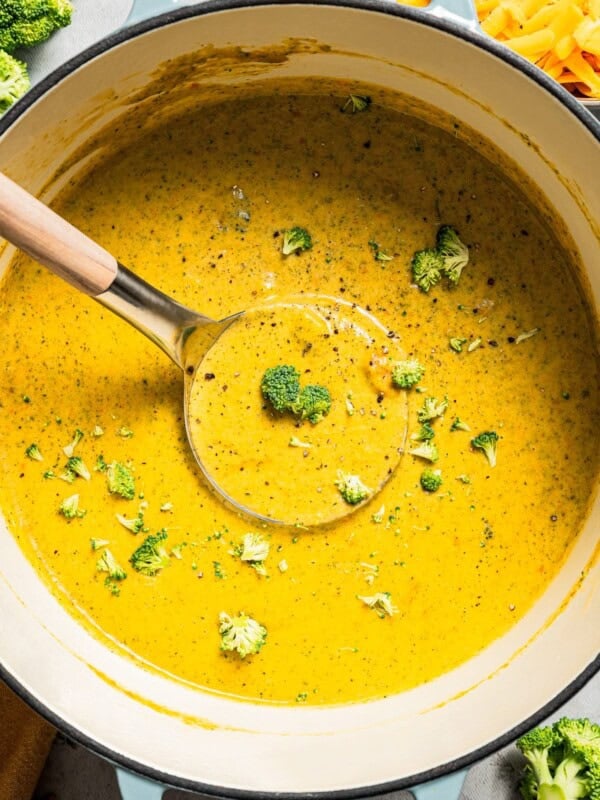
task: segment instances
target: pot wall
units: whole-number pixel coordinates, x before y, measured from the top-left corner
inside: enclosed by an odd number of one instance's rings
[[[384,784],[404,785],[471,759],[513,737],[517,728],[556,703],[572,685],[597,667],[600,575],[596,542],[600,519],[596,508],[562,572],[531,612],[506,636],[460,668],[417,690],[381,701],[327,709],[260,707],[197,691],[156,674],[87,632],[57,601],[24,558],[4,524],[0,530],[3,558],[0,567],[0,663],[9,680],[74,736],[101,753],[174,784],[231,794],[249,791],[295,793],[383,789]],[[7,115],[0,141],[0,167],[31,191],[48,199],[84,165],[75,162],[57,182],[48,182],[88,137],[122,112],[123,100],[144,86],[160,62],[211,44],[217,47],[240,44],[247,48],[281,45],[293,30],[298,38],[327,43],[331,51],[297,53],[279,63],[261,66],[260,78],[312,75],[354,78],[396,89],[451,114],[493,142],[526,172],[559,213],[575,241],[596,303],[600,294],[599,246],[600,194],[600,126],[542,78],[528,76],[498,56],[499,48],[474,34],[460,39],[451,26],[430,21],[420,12],[372,3],[369,7],[304,5],[225,7],[218,2],[153,23],[132,28],[130,41],[123,33],[74,60],[56,85],[53,77],[34,90],[30,104]],[[8,248],[1,258],[5,267],[10,256]]]

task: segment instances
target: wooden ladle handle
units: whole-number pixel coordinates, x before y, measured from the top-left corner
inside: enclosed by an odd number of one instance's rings
[[[0,235],[78,289],[91,296],[98,296],[108,289],[117,275],[118,263],[114,257],[100,246],[6,176],[0,172]]]

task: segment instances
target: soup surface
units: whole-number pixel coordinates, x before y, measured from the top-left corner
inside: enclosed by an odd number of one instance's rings
[[[205,487],[185,438],[182,375],[159,350],[127,324],[24,257],[17,259],[2,286],[3,357],[1,363],[0,500],[10,527],[39,572],[71,611],[106,641],[159,670],[203,688],[246,698],[289,703],[329,704],[375,698],[409,689],[458,666],[508,630],[532,606],[561,566],[584,519],[597,469],[599,420],[597,371],[591,318],[565,253],[526,197],[489,162],[457,137],[376,101],[356,111],[344,89],[240,98],[193,111],[108,157],[60,196],[55,208],[147,280],[185,304],[218,319],[239,310],[309,292],[358,306],[375,318],[390,341],[377,344],[367,366],[347,357],[334,364],[329,350],[293,324],[278,335],[225,338],[196,376],[196,387],[210,385],[193,417],[220,448],[213,464],[233,492],[254,492],[262,503],[265,474],[282,476],[297,521],[320,487],[339,503],[338,469],[360,479],[372,452],[395,442],[385,419],[408,425],[407,450],[420,449],[433,432],[437,461],[405,452],[386,484],[330,527],[267,527],[236,513]],[[260,389],[262,371],[282,364],[296,366],[303,382],[326,385],[331,393],[331,412],[315,423],[272,410]],[[414,284],[410,265],[415,252],[434,247],[440,225],[452,225],[468,248],[469,261],[455,286],[444,278],[426,292]],[[242,613],[259,623],[260,641],[247,656],[220,648],[228,621]],[[415,387],[393,387],[389,376],[396,358],[417,359],[425,371]],[[158,568],[139,572],[130,558],[147,536],[159,534]],[[132,500],[108,490],[118,464],[131,471],[136,484]],[[284,234],[297,226],[310,233],[312,247],[283,254]],[[496,435],[496,466],[471,441],[483,433]],[[422,487],[422,472],[429,467],[443,483],[434,492]],[[326,462],[328,471],[316,486],[315,471]],[[377,373],[369,386],[363,379],[366,367]],[[352,439],[367,419],[365,439]],[[318,450],[334,443],[325,460]]]

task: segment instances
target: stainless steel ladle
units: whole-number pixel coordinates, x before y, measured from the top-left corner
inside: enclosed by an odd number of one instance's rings
[[[196,452],[190,435],[189,402],[190,391],[197,369],[210,349],[226,330],[247,312],[243,311],[218,321],[192,310],[159,291],[119,263],[115,257],[6,176],[0,173],[0,235],[76,288],[93,298],[131,324],[162,349],[184,373],[184,407],[188,442],[199,466],[210,487],[232,508],[267,524],[298,526],[298,519],[275,518],[253,508],[231,496],[220,486]],[[339,507],[332,513],[325,509],[314,517],[320,526],[352,513],[360,506],[348,505],[340,511]],[[396,466],[388,460],[382,464],[381,481],[374,488],[373,495],[386,483]],[[398,447],[397,462],[401,457],[402,447]],[[405,430],[401,436],[404,443]]]

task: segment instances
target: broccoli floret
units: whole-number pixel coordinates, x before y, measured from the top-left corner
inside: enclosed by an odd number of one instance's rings
[[[425,397],[422,408],[418,410],[417,415],[419,422],[423,423],[428,422],[443,415],[447,409],[448,405],[448,399],[446,398],[440,401],[433,397]]]
[[[577,720],[562,719],[550,726],[537,727],[518,739],[516,744],[527,760],[520,785],[521,794],[524,800],[600,800],[600,749],[598,742],[599,727],[585,719]]]
[[[421,425],[420,430],[415,433],[411,434],[411,440],[421,442],[431,441],[434,437],[435,433],[430,423],[426,421]]]
[[[356,505],[368,499],[372,495],[372,490],[363,483],[359,476],[345,473],[340,470],[335,484],[345,502],[351,505]]]
[[[290,447],[305,448],[311,448],[312,444],[309,442],[301,440],[298,436],[292,435],[288,443]]]
[[[73,8],[69,0],[3,0],[0,4],[0,48],[10,53],[21,47],[32,47],[46,40],[57,30],[70,24]]]
[[[379,592],[372,596],[363,596],[357,595],[357,598],[370,608],[376,611],[379,617],[383,619],[386,616],[392,616],[398,612],[397,607],[392,602],[390,592]]]
[[[452,350],[458,353],[462,352],[463,345],[466,344],[467,340],[466,338],[456,337],[452,337],[449,341],[449,345]]]
[[[141,532],[145,532],[148,530],[145,526],[144,512],[148,504],[144,503],[141,504],[136,517],[132,518],[127,518],[123,515],[116,513],[116,517],[120,524],[135,534]]]
[[[408,450],[409,454],[426,460],[431,462],[435,462],[438,460],[439,456],[438,450],[434,442],[430,440],[427,440],[422,442],[419,446]]]
[[[497,445],[499,438],[498,434],[492,431],[487,431],[479,434],[470,441],[473,448],[482,450],[486,456],[491,467],[495,467],[496,463]]]
[[[30,87],[30,81],[26,65],[4,51],[0,49],[0,114],[4,113],[8,108],[28,91]]]
[[[242,659],[249,655],[257,654],[266,642],[267,634],[266,628],[243,612],[233,617],[222,611],[219,616],[219,631],[221,638],[221,651],[236,651]]]
[[[232,550],[232,554],[238,557],[252,566],[258,574],[266,575],[267,571],[263,563],[268,556],[270,547],[269,543],[261,534],[253,533],[248,533],[243,536],[241,543]]]
[[[306,251],[312,248],[312,239],[310,234],[306,229],[296,226],[288,230],[284,231],[283,236],[282,253],[286,256],[296,252]]]
[[[429,492],[434,492],[438,490],[442,484],[441,470],[425,469],[421,474],[420,479],[420,484],[423,490]]]
[[[165,530],[161,530],[156,534],[147,536],[140,546],[135,550],[129,560],[133,567],[138,571],[150,576],[154,576],[162,569],[169,565],[169,554],[164,544],[167,538],[167,534]]]
[[[372,101],[370,97],[368,96],[350,95],[346,100],[341,108],[342,111],[348,113],[355,113],[365,111],[370,105]]]
[[[318,423],[322,418],[328,414],[331,408],[331,396],[327,388],[320,385],[309,385],[302,388],[296,401],[292,404],[291,409],[302,420],[307,419],[314,424]]]
[[[59,506],[59,511],[66,519],[81,518],[85,517],[86,511],[79,509],[79,497],[78,493],[64,499]]]
[[[291,410],[293,405],[298,399],[300,392],[300,376],[298,371],[294,366],[288,365],[277,365],[266,370],[261,381],[261,389],[263,396],[272,406],[276,411],[281,412]]]
[[[103,548],[110,544],[110,541],[106,539],[95,538],[91,538],[90,543],[91,549],[95,551]]]
[[[444,261],[442,255],[435,249],[425,249],[416,252],[413,257],[411,262],[411,266],[414,282],[422,291],[427,293],[432,287],[440,281],[444,268]]]
[[[467,264],[469,259],[469,253],[468,249],[460,239],[458,233],[455,228],[449,225],[442,225],[439,229],[437,235],[437,249],[443,259],[444,263],[443,274],[448,277],[450,284],[456,285],[461,275],[462,271]]]
[[[368,244],[372,251],[375,260],[381,262],[388,262],[393,260],[393,256],[381,249],[379,244],[375,241],[371,240]]]
[[[28,447],[26,448],[25,452],[26,456],[32,460],[39,461],[43,461],[43,456],[40,449],[38,445],[33,443]]]
[[[453,421],[450,428],[451,432],[460,431],[467,431],[467,432],[471,430],[468,424],[463,421],[457,416]]]
[[[63,446],[63,451],[67,457],[71,458],[74,454],[74,450],[77,445],[81,440],[85,434],[78,428],[75,432],[74,437],[72,442],[64,447]]]
[[[91,476],[89,470],[80,456],[73,456],[67,460],[66,471],[74,474],[86,480],[90,480]]]
[[[135,483],[133,474],[130,468],[119,462],[115,461],[106,466],[106,472],[108,489],[111,494],[115,494],[125,499],[132,500],[135,495]]]
[[[108,579],[115,581],[121,581],[127,577],[126,573],[118,563],[109,549],[104,549],[104,550],[97,563],[97,571],[108,572]]]
[[[397,362],[394,366],[392,372],[392,382],[394,386],[403,389],[410,389],[421,380],[425,372],[425,368],[415,359]]]

